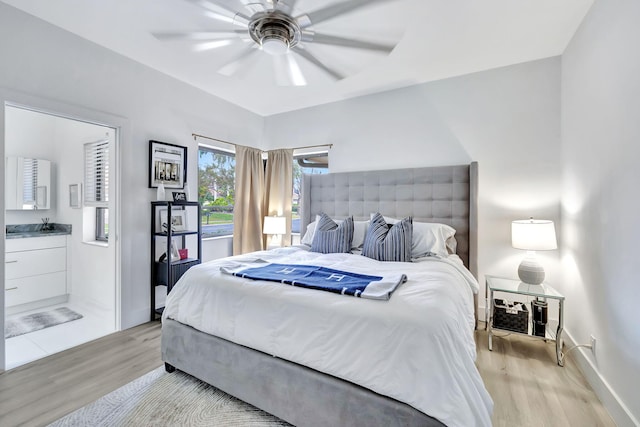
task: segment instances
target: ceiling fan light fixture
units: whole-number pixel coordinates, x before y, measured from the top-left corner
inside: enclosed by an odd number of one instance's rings
[[[269,54],[274,56],[286,54],[289,49],[289,44],[287,40],[277,37],[266,37],[262,40],[261,44],[263,51]]]
[[[285,54],[298,43],[301,37],[301,32],[294,18],[278,11],[256,13],[253,17],[248,26],[250,37],[261,47],[263,51],[271,55],[281,55]]]

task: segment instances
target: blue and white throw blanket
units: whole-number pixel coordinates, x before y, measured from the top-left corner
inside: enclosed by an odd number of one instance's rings
[[[389,300],[392,292],[401,284],[407,280],[406,274],[401,274],[385,276],[372,276],[311,265],[285,264],[270,263],[256,267],[249,267],[250,264],[234,268],[221,267],[221,272],[245,278],[278,282],[294,286],[326,291],[345,295],[378,300]]]

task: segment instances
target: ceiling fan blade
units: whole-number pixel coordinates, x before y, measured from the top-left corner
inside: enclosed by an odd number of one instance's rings
[[[292,14],[294,9],[296,5],[296,0],[287,0],[283,1],[276,1],[275,8],[287,14]]]
[[[301,56],[337,80],[340,80],[346,77],[340,73],[330,68],[324,64],[313,55],[306,50],[296,48],[291,50]]]
[[[194,51],[199,52],[215,49],[223,47],[228,46],[241,41],[241,39],[235,38],[229,38],[225,39],[220,39],[208,41],[204,41],[196,44],[193,48]]]
[[[239,71],[242,67],[254,54],[260,51],[256,48],[252,47],[246,50],[237,56],[233,60],[222,67],[218,69],[218,73],[229,77],[233,75]]]
[[[301,28],[305,28],[311,25],[317,24],[321,22],[326,21],[341,15],[349,13],[359,8],[372,5],[379,3],[388,3],[394,0],[350,0],[348,1],[342,1],[303,15],[296,18]]]
[[[213,31],[191,32],[168,32],[152,33],[153,36],[159,40],[214,40],[233,37],[234,36],[242,36],[247,34],[247,31],[243,30],[236,30],[232,31]]]
[[[280,86],[303,86],[307,85],[307,82],[294,55],[290,52],[287,54],[273,56],[274,69],[276,77],[276,83]]]
[[[205,15],[214,19],[224,22],[243,27],[247,27],[250,18],[243,14],[238,12],[236,8],[231,7],[230,2],[221,0],[219,2],[215,0],[188,0],[188,1],[205,9]]]
[[[340,46],[352,48],[373,50],[388,53],[394,49],[395,45],[378,43],[352,39],[336,36],[314,33],[310,36],[308,32],[305,32],[305,40],[320,44]]]
[[[271,8],[263,2],[254,0],[242,0],[242,2],[245,8],[251,12],[251,15],[255,14],[255,13],[267,11]]]

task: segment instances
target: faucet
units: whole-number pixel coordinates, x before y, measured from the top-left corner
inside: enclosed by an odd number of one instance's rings
[[[41,228],[41,230],[45,231],[49,231],[53,229],[53,228],[52,224],[49,224],[49,218],[41,218],[43,224]]]

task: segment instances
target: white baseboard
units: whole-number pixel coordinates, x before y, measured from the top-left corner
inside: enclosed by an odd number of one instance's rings
[[[617,426],[624,427],[635,427],[640,426],[638,421],[603,377],[591,359],[584,353],[592,350],[585,348],[579,348],[571,353],[581,372],[613,419]],[[571,335],[565,329],[563,333],[563,338],[565,342],[565,349],[569,348],[577,344]]]

